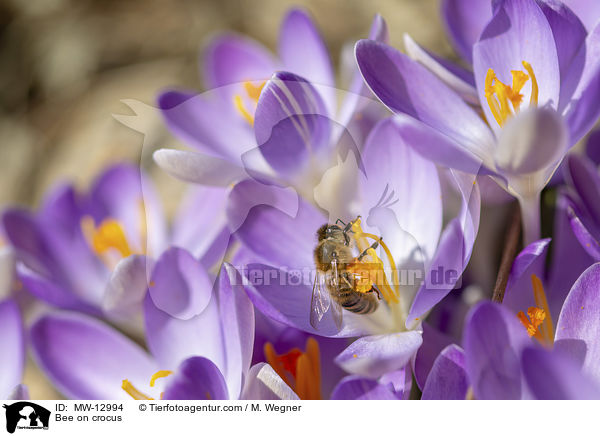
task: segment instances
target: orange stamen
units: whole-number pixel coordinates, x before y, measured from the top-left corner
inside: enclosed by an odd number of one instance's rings
[[[320,353],[318,343],[314,338],[308,337],[306,344],[306,351],[304,352],[297,348],[294,348],[287,353],[280,355],[276,353],[272,344],[270,343],[265,344],[264,349],[267,362],[290,388],[292,388],[301,399],[310,400],[321,399]]]

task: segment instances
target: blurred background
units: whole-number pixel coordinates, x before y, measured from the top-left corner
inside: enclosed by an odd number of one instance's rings
[[[83,189],[106,165],[120,161],[140,162],[143,135],[114,120],[113,114],[131,114],[130,109],[120,100],[131,99],[154,105],[159,90],[172,87],[202,90],[202,79],[199,73],[199,57],[203,45],[215,33],[231,30],[249,35],[274,50],[281,20],[289,7],[299,4],[311,12],[326,41],[335,65],[339,64],[342,48],[367,35],[373,16],[378,12],[387,20],[392,44],[401,48],[402,34],[407,32],[418,42],[441,55],[453,57],[452,50],[445,38],[439,15],[439,2],[435,0],[316,1],[240,0],[150,0],[140,1],[118,0],[0,0],[0,208],[12,204],[35,207],[48,189],[58,181],[71,180]],[[145,156],[141,163],[156,181],[167,210],[172,210],[184,185],[164,174]],[[30,363],[24,377],[33,399],[61,398]],[[173,146],[174,141],[157,119],[155,127],[160,141],[152,146]]]

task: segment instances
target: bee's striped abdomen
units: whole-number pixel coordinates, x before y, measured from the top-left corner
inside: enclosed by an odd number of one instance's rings
[[[359,314],[368,314],[373,312],[377,309],[378,303],[375,293],[364,293],[358,292],[349,287],[338,288],[336,294],[331,296],[345,309],[351,312]]]

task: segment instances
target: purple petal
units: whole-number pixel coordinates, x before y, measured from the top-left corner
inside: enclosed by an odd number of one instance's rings
[[[183,361],[175,373],[167,379],[168,383],[164,392],[163,400],[225,400],[229,399],[226,382],[218,367],[208,359],[201,357],[192,357]]]
[[[581,245],[586,251],[588,255],[596,261],[600,261],[600,242],[592,232],[585,225],[580,218],[571,211],[569,213],[569,220],[573,233]]]
[[[50,275],[59,269],[51,254],[50,249],[34,217],[27,211],[15,209],[7,209],[2,216],[2,226],[6,236],[13,247],[18,258],[22,261],[30,268],[38,272],[46,275]]]
[[[408,363],[422,344],[422,336],[420,332],[412,331],[406,331],[397,333],[360,337],[349,346],[335,359],[335,363],[342,367],[347,372],[371,378],[377,378],[386,373],[400,369]]]
[[[251,363],[254,340],[254,331],[255,327],[254,316],[254,309],[242,286],[242,278],[236,269],[226,262],[221,269],[219,281],[219,308],[226,361],[226,366],[223,373],[227,382],[230,397],[235,398],[239,397]]]
[[[449,223],[442,233],[435,255],[426,270],[424,280],[413,301],[406,322],[407,327],[412,325],[457,286],[460,278],[471,257],[473,246],[479,227],[480,203],[480,194],[473,177],[452,171],[453,178],[461,195],[462,208],[458,216]]]
[[[583,209],[588,212],[592,221],[600,224],[600,175],[594,163],[587,159],[572,153],[566,158],[565,176],[567,183],[574,189]]]
[[[456,345],[450,345],[441,352],[439,356],[435,361],[423,390],[421,399],[426,400],[461,400],[465,399],[469,386],[469,382],[465,368],[465,356],[463,350]]]
[[[197,258],[212,255],[213,263],[222,260],[229,238],[221,243],[221,234],[225,229],[227,224],[225,215],[227,197],[229,193],[227,189],[202,186],[191,186],[188,190],[175,215],[171,240],[172,245],[184,248]]]
[[[600,25],[597,25],[588,35],[567,72],[561,92],[561,102],[562,112],[566,118],[570,134],[570,145],[574,144],[582,138],[593,126],[600,114],[600,109],[596,103],[600,98]]]
[[[600,287],[600,263],[596,263],[587,269],[574,284],[565,301],[556,326],[556,344],[563,342],[574,346],[581,345],[585,348],[582,370],[600,383],[600,344],[598,344],[598,331],[600,331],[600,295],[598,291]]]
[[[188,320],[204,311],[210,301],[212,292],[212,281],[200,263],[188,252],[180,248],[173,247],[161,255],[154,268],[150,285],[149,293],[155,306],[175,318],[183,320]]]
[[[236,111],[233,98],[226,100],[214,91],[208,91],[200,95],[175,91],[166,91],[158,97],[158,105],[171,133],[183,142],[196,148],[201,152],[215,157],[219,157],[234,163],[239,163],[240,156],[245,152],[256,146],[252,128],[240,113]],[[232,95],[237,92],[241,95],[246,91],[238,90],[236,86],[232,85],[218,90],[220,92],[230,92]]]
[[[102,303],[102,307],[105,312],[120,317],[130,317],[139,313],[148,287],[148,271],[151,266],[148,259],[144,256],[138,255],[132,255],[121,260],[115,267],[107,284]]]
[[[549,237],[532,243],[523,249],[517,256],[513,262],[506,287],[506,292],[509,292],[513,286],[521,277],[525,271],[529,269],[533,262],[541,256],[546,255],[546,250],[551,240]]]
[[[564,1],[583,22],[587,30],[591,30],[595,27],[600,17],[600,3],[596,2],[591,2],[587,0],[566,0]]]
[[[220,36],[213,39],[207,48],[204,57],[204,72],[207,88],[215,88],[231,84],[236,84],[246,81],[266,81],[278,67],[278,63],[267,49],[255,41],[242,36],[229,34]]]
[[[427,378],[433,366],[436,359],[442,351],[445,348],[452,343],[452,339],[432,327],[427,323],[423,323],[423,343],[417,352],[414,361],[414,373],[416,382],[421,390],[424,388]]]
[[[328,51],[322,38],[310,17],[305,11],[298,9],[292,9],[285,17],[282,24],[279,39],[279,53],[285,69],[286,70],[303,77],[316,86],[322,96],[330,116],[335,114],[336,101],[335,88],[335,78]]]
[[[0,302],[0,348],[2,352],[0,359],[0,366],[2,370],[0,373],[0,399],[6,399],[22,380],[25,362],[25,348],[23,326],[23,322],[19,308],[13,300],[10,299]]]
[[[466,101],[475,105],[479,103],[479,100],[472,73],[466,71],[457,66],[445,61],[424,49],[419,45],[406,33],[404,39],[405,48],[410,57],[423,65],[432,72]]]
[[[341,380],[332,393],[331,400],[394,400],[398,399],[389,386],[382,384],[375,380],[358,376],[349,376]]]
[[[450,137],[439,132],[420,121],[404,114],[399,114],[394,117],[395,124],[397,125],[398,133],[406,143],[413,148],[424,157],[437,164],[462,171],[471,174],[494,174],[494,166],[490,157],[482,153],[472,151],[466,148],[461,144]]]
[[[483,302],[476,306],[467,318],[463,340],[465,352],[467,373],[476,399],[521,399],[523,392],[521,371],[519,359],[520,351],[530,341],[524,327],[520,325],[515,314],[510,312],[502,306],[491,302]]]
[[[292,177],[299,173],[306,165],[313,164],[311,158],[318,159],[319,154],[325,149],[329,143],[331,128],[331,121],[327,114],[323,101],[315,88],[304,79],[291,73],[279,72],[274,74],[264,87],[257,105],[254,124],[257,143],[262,154],[271,167],[278,173],[286,177]]]
[[[476,155],[485,155],[491,152],[494,142],[490,129],[471,107],[464,102],[461,97],[448,87],[424,67],[396,50],[384,44],[368,40],[360,40],[355,47],[358,64],[362,74],[371,89],[385,105],[395,112],[404,113],[423,122],[429,126],[454,140]]]
[[[559,353],[532,347],[523,351],[521,360],[525,379],[531,392],[536,399],[545,400],[579,400],[600,399],[600,390],[599,385],[582,374],[578,365]]]
[[[576,55],[580,47],[584,42],[587,35],[587,31],[577,15],[566,5],[556,0],[549,0],[539,1],[537,3],[545,15],[552,30],[556,46],[559,64],[561,80],[565,78],[567,71]]]
[[[22,282],[25,289],[37,298],[50,304],[60,308],[80,311],[95,315],[101,315],[100,307],[85,302],[63,286],[47,279],[29,269],[23,265],[17,266],[17,277]]]
[[[330,310],[325,314],[316,331],[310,324],[311,298],[313,290],[314,278],[310,275],[314,268],[306,269],[296,269],[289,272],[271,266],[260,264],[248,264],[244,272],[249,282],[246,290],[250,299],[256,308],[269,318],[295,328],[320,336],[343,337],[359,336],[369,331],[361,318],[366,315],[358,315],[345,311],[343,315],[342,329],[338,331]]]
[[[226,367],[226,358],[222,335],[218,301],[214,293],[203,312],[187,320],[175,318],[156,307],[149,293],[144,301],[146,340],[149,348],[163,369],[172,369],[179,365],[184,360],[193,356],[201,356],[211,360],[223,373]]]
[[[547,104],[554,108],[558,108],[560,85],[560,78],[557,52],[552,30],[543,12],[534,0],[506,0],[499,5],[492,19],[487,25],[480,38],[473,48],[473,62],[476,83],[482,107],[490,123],[496,131],[501,130],[491,112],[484,93],[486,75],[491,67],[502,84],[512,84],[511,70],[523,70],[522,62],[526,61],[531,65],[536,76],[538,85],[538,102],[541,107]],[[525,85],[522,91],[525,101],[529,99],[531,84],[530,79]]]
[[[152,376],[158,369],[149,355],[139,346],[115,330],[92,318],[78,314],[65,312],[45,315],[34,323],[31,329],[31,342],[34,355],[39,366],[59,390],[69,398],[90,400],[111,399],[125,399],[130,398],[121,388],[122,380],[127,379],[143,391]]]
[[[180,150],[165,149],[161,149],[156,151],[153,155],[155,162],[166,172],[172,176],[184,181],[204,185],[222,187],[228,186],[238,180],[245,178],[247,174],[244,169],[239,166],[234,164],[227,160],[199,153]]]
[[[314,263],[313,256],[315,245],[316,232],[327,220],[316,208],[304,200],[291,188],[285,189],[256,182],[252,180],[246,180],[236,185],[231,192],[227,212],[229,226],[232,232],[236,230],[235,236],[248,248],[271,265],[292,268],[312,267]]]
[[[474,1],[464,0],[445,0],[442,4],[442,16],[446,29],[455,48],[462,57],[467,63],[472,63],[472,47],[477,41],[486,24],[492,17],[492,9],[491,2]]]
[[[557,200],[553,232],[554,236],[552,261],[549,268],[548,275],[548,283],[547,296],[550,306],[552,315],[552,319],[557,320],[562,306],[571,287],[587,267],[593,263],[593,259],[589,256],[574,234],[571,227],[568,209],[570,207],[564,193],[560,193]]]
[[[272,368],[271,366],[265,363],[260,363],[250,368],[241,399],[246,400],[297,400],[299,399],[295,392],[290,388]]]
[[[390,248],[396,262],[402,264],[423,249],[426,260],[433,256],[437,245],[442,223],[442,207],[440,183],[435,165],[420,156],[403,142],[392,119],[389,118],[377,124],[371,132],[363,149],[365,176],[360,178],[363,211],[368,213],[366,221],[369,226],[377,227],[378,234],[382,235]],[[384,193],[391,195],[387,203],[397,203],[388,205],[381,203]]]

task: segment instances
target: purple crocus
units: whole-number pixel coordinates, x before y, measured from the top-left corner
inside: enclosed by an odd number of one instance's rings
[[[501,305],[489,302],[481,303],[472,309],[467,319],[463,339],[464,350],[454,344],[444,349],[436,360],[426,382],[422,398],[433,399],[462,399],[469,397],[480,399],[517,399],[526,398],[549,399],[600,399],[600,371],[598,355],[600,351],[597,339],[600,305],[597,290],[600,283],[600,264],[594,264],[585,271],[572,287],[563,305],[555,329],[548,317],[539,322],[533,322],[527,327],[518,321],[517,315]],[[537,339],[533,343],[529,336]]]
[[[147,399],[151,397],[169,399],[222,399],[253,398],[259,393],[264,399],[279,398],[294,398],[295,394],[269,366],[260,364],[250,368],[254,330],[254,315],[252,305],[241,287],[241,279],[235,269],[226,264],[222,267],[217,287],[213,290],[197,277],[202,266],[185,250],[172,248],[159,259],[154,270],[152,290],[144,300],[146,342],[151,354],[119,332],[94,318],[76,312],[57,312],[44,315],[31,326],[31,340],[34,357],[47,376],[66,397],[76,399]]]
[[[598,40],[600,28],[596,27],[588,34],[579,19],[567,8],[557,2],[548,3],[531,0],[505,0],[497,2],[493,15],[473,47],[474,88],[477,101],[469,101],[427,68],[385,44],[366,40],[359,41],[356,46],[356,55],[359,67],[368,85],[386,106],[397,114],[395,121],[402,138],[426,157],[445,166],[492,177],[497,183],[520,201],[523,219],[525,244],[539,239],[540,217],[539,195],[571,146],[587,133],[600,114],[600,107],[594,103],[599,99]],[[478,111],[485,114],[483,120]]]
[[[223,226],[219,227],[218,222],[223,222],[225,191],[219,188],[198,187],[189,193],[176,217],[172,232],[168,232],[162,209],[149,179],[136,167],[122,164],[110,168],[98,177],[87,193],[78,193],[72,185],[60,186],[52,191],[36,213],[20,209],[9,209],[3,213],[3,225],[8,239],[14,248],[17,260],[17,276],[27,290],[37,298],[60,308],[76,310],[97,316],[105,316],[113,321],[126,324],[137,320],[148,285],[148,275],[154,259],[161,255],[169,243],[188,248],[207,268],[219,261],[227,246],[229,234],[222,238]],[[210,202],[217,211],[209,213],[205,207],[206,202]]]
[[[478,41],[487,24],[493,18],[493,1],[443,0],[441,9],[443,21],[451,42],[458,53],[467,63],[472,64],[473,58],[473,47]],[[584,0],[564,0],[560,2],[553,0],[543,0],[538,3],[544,3],[554,9],[559,10],[566,6],[574,12],[588,31],[592,30],[600,17],[600,3]],[[563,11],[568,17],[572,14]]]
[[[335,359],[345,371],[369,378],[379,378],[403,369],[421,344],[420,319],[452,289],[469,259],[479,220],[479,192],[472,179],[454,172],[452,179],[461,194],[462,209],[440,235],[442,206],[440,184],[435,165],[420,156],[400,140],[394,122],[385,119],[376,125],[362,148],[361,160],[363,168],[359,169],[352,154],[324,174],[322,180],[314,189],[314,200],[322,210],[316,208],[309,197],[301,197],[296,193],[249,180],[238,183],[231,191],[228,208],[230,226],[239,228],[235,234],[247,251],[245,258],[245,275],[249,281],[248,290],[251,300],[260,311],[277,321],[316,335],[338,337],[360,337]],[[355,230],[355,234],[374,234],[383,237],[389,255],[381,254],[389,271],[421,271],[420,280],[412,283],[389,279],[394,291],[384,295],[379,309],[370,315],[358,315],[344,310],[341,328],[336,327],[330,311],[325,315],[317,330],[310,324],[311,298],[313,287],[310,272],[314,270],[313,252],[316,245],[315,231],[323,224],[341,219],[347,222],[359,215],[364,217]],[[453,271],[453,279],[444,283],[434,283],[432,271]],[[268,198],[270,203],[249,208],[249,199]],[[293,131],[281,138],[293,137]]]
[[[300,190],[307,185],[309,191],[316,180],[334,161],[341,142],[351,143],[362,142],[363,125],[370,125],[369,113],[364,106],[373,106],[373,100],[364,96],[366,90],[357,70],[353,71],[353,78],[347,92],[336,89],[333,69],[326,47],[309,15],[301,10],[293,9],[284,17],[279,38],[279,58],[274,57],[267,49],[256,42],[240,36],[228,34],[213,39],[206,50],[203,62],[207,91],[198,95],[194,92],[168,91],[161,94],[158,100],[159,107],[170,131],[184,143],[194,147],[194,151],[163,149],[154,153],[155,160],[166,172],[185,181],[214,186],[228,186],[232,183],[250,177],[260,180],[267,179],[282,185],[291,185]],[[384,41],[387,37],[386,25],[378,15],[374,21],[369,38]],[[299,127],[285,149],[276,142],[288,124],[295,123]],[[286,112],[290,108],[302,119],[292,120]],[[299,97],[301,91],[305,97],[294,102],[289,96]],[[338,94],[343,95],[343,104],[338,108]],[[274,105],[280,106],[279,112],[268,109]],[[143,117],[144,109],[134,108]]]

